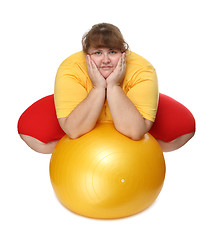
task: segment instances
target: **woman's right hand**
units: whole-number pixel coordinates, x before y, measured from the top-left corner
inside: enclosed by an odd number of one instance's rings
[[[87,68],[89,76],[93,85],[93,87],[98,88],[106,88],[107,86],[105,78],[102,76],[93,60],[91,59],[90,55],[87,55],[86,58]]]

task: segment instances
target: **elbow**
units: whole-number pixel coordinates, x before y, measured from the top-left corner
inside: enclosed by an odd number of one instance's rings
[[[142,139],[143,137],[144,136],[138,137],[140,136],[131,136],[133,137],[129,137],[134,141],[138,141]]]
[[[76,139],[82,136],[83,134],[80,133],[82,132],[79,132],[77,127],[72,127],[71,124],[69,126],[67,119],[68,118],[63,118],[59,119],[59,122],[60,126],[62,129],[70,139]]]
[[[135,128],[131,129],[130,127],[129,132],[127,128],[125,129],[118,128],[115,126],[117,131],[131,139],[135,141],[137,141],[141,140],[148,131],[144,130],[140,130],[138,127],[137,129]]]
[[[138,141],[142,139],[147,132],[148,134],[148,132],[151,128],[153,124],[154,123],[146,119],[145,118],[143,124],[141,124],[137,125],[139,124],[135,125],[140,127],[134,127],[132,131],[131,132],[131,139],[135,141]]]
[[[141,133],[139,132],[130,134],[130,138],[134,141],[138,141],[142,139],[147,132],[143,131],[145,132]]]
[[[152,125],[153,124],[148,125],[142,124],[143,125],[138,124],[140,125],[137,124],[137,125],[124,128],[117,127],[115,126],[117,130],[118,131],[124,135],[135,141],[137,141],[141,140],[144,136],[150,129]]]
[[[87,130],[83,131],[79,130],[78,131],[74,129],[75,130],[69,131],[66,133],[69,138],[72,139],[77,139],[91,131],[92,129]]]
[[[82,136],[80,135],[82,134],[80,134],[73,132],[68,132],[67,135],[69,138],[75,140],[73,139],[77,139]]]

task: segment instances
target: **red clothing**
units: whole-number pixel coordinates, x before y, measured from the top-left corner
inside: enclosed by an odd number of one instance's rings
[[[54,95],[50,95],[37,101],[24,111],[20,118],[18,122],[18,133],[21,134],[30,136],[35,138],[45,143],[61,139],[65,134],[59,125],[56,113],[54,101]],[[157,112],[155,121],[149,133],[156,138],[164,141],[169,142],[185,134],[195,132],[195,120],[191,112],[184,106],[180,103],[169,97],[163,94],[159,94],[159,100]]]

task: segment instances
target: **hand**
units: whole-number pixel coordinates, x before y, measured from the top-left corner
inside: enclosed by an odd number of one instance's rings
[[[117,65],[114,71],[110,74],[106,80],[107,84],[107,86],[120,86],[120,85],[124,78],[126,70],[126,55],[124,52],[119,60]]]
[[[96,65],[89,55],[87,55],[86,58],[87,68],[89,76],[93,85],[93,87],[100,88],[106,88],[107,85],[106,82],[105,78],[102,76],[98,69]]]

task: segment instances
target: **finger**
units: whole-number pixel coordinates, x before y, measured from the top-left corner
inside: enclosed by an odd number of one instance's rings
[[[91,64],[94,69],[97,69],[97,67],[94,61],[91,59]]]
[[[122,55],[119,60],[115,69],[120,69],[122,66]]]
[[[123,69],[127,68],[126,67],[126,55],[127,54],[123,53],[122,60]]]
[[[98,69],[95,63],[89,55],[90,64],[93,70],[97,71]]]
[[[87,67],[90,68],[91,66],[90,56],[88,55],[87,54],[86,59]]]
[[[98,71],[97,67],[95,63],[89,55],[88,56],[89,70],[92,72],[97,72]]]
[[[120,70],[123,70],[124,68],[125,63],[124,56],[124,52],[119,60],[118,65],[117,65]]]
[[[122,57],[122,66],[124,67],[126,64],[126,55],[127,54],[123,53],[121,59]]]
[[[127,54],[123,53],[123,62],[126,63],[126,55]]]
[[[122,55],[122,64],[125,64],[126,62],[126,56],[124,52]]]

